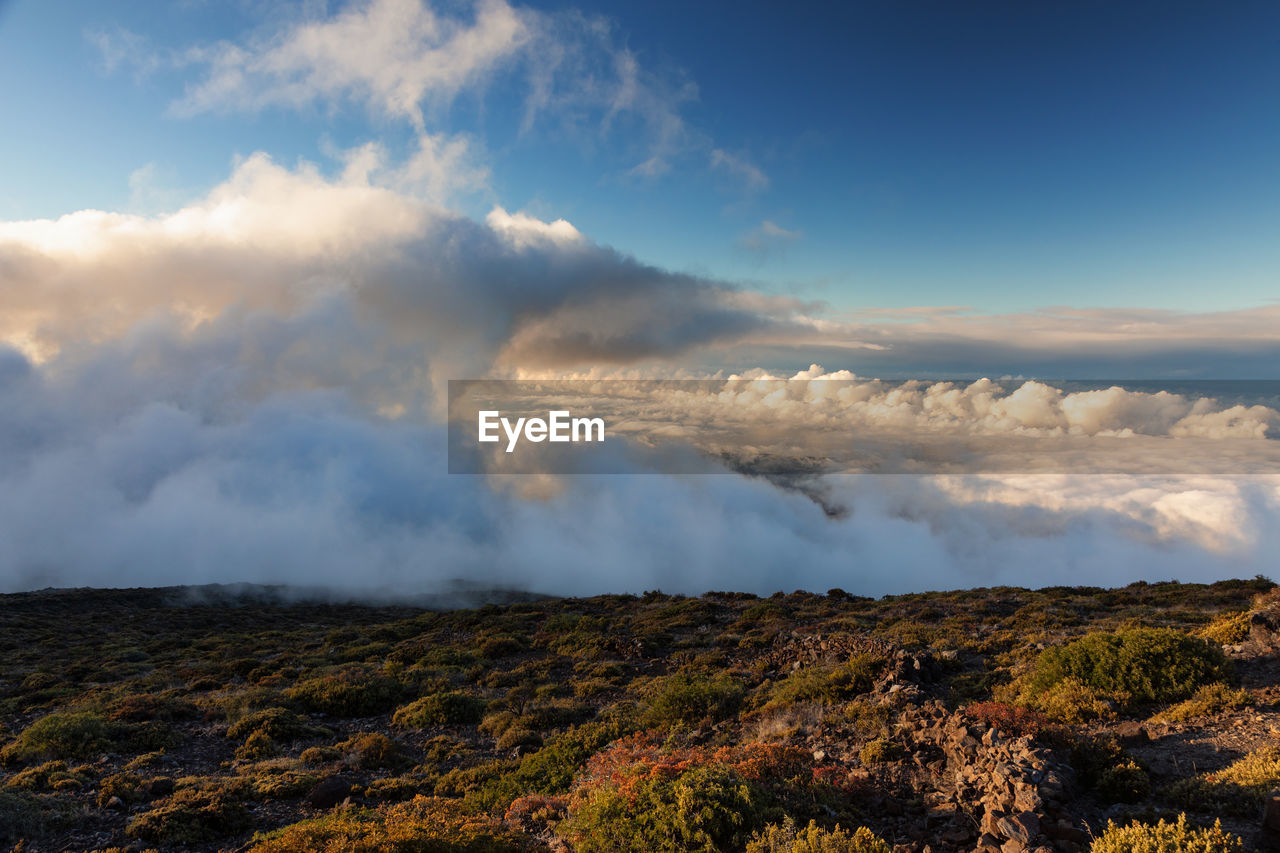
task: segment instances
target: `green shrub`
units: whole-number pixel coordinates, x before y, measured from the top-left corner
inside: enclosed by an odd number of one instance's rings
[[[402,728],[425,728],[436,725],[467,724],[475,724],[480,722],[486,706],[485,701],[477,697],[455,692],[433,694],[419,699],[396,710],[392,720],[393,725]]]
[[[323,736],[330,734],[329,730],[311,725],[291,710],[280,707],[272,707],[248,714],[230,726],[227,731],[227,737],[238,739],[259,732],[276,741],[288,741]]]
[[[760,815],[760,796],[748,782],[726,767],[715,765],[696,766],[670,779],[662,775],[645,776],[628,788],[602,787],[575,801],[567,819],[559,828],[572,840],[578,853],[614,853],[621,850],[652,851],[656,853],[721,853],[741,849]]]
[[[1221,770],[1200,775],[1177,783],[1171,787],[1169,796],[1185,808],[1246,816],[1256,813],[1270,792],[1280,786],[1280,746],[1273,746],[1248,754]]]
[[[37,766],[28,768],[16,774],[6,782],[5,787],[37,791],[70,790],[79,790],[91,781],[92,775],[89,767],[82,767],[71,770],[65,761],[51,761]]]
[[[675,675],[663,679],[651,701],[647,722],[654,727],[668,727],[682,723],[692,725],[720,720],[735,712],[741,703],[744,692],[743,686],[730,676],[722,674],[714,678],[698,677],[687,675]]]
[[[378,671],[366,668],[354,667],[340,670],[334,673],[307,679],[285,692],[285,697],[305,710],[341,717],[355,717],[373,715],[391,710],[401,697],[402,688],[398,681]]]
[[[409,802],[369,809],[350,809],[322,817],[299,822],[269,833],[256,835],[249,853],[329,853],[334,850],[349,853],[528,853],[535,849],[532,841],[517,834],[491,817],[465,813],[457,802],[419,796]]]
[[[303,764],[312,767],[321,766],[337,760],[342,756],[338,749],[328,746],[309,747],[300,754],[299,759]]]
[[[1199,637],[1224,645],[1233,645],[1243,642],[1249,634],[1250,626],[1249,620],[1250,616],[1249,611],[1240,611],[1221,615],[1196,633]]]
[[[1043,691],[1024,701],[1053,721],[1070,725],[1080,725],[1099,720],[1113,720],[1118,716],[1117,708],[1131,700],[1128,694],[1107,694],[1086,684],[1075,677],[1067,677],[1053,684]]]
[[[139,722],[159,720],[166,721],[192,719],[198,714],[194,704],[187,700],[178,697],[148,694],[125,695],[110,704],[108,717],[113,720],[129,722]]]
[[[320,779],[315,775],[282,769],[272,769],[253,778],[252,783],[252,797],[265,801],[273,801],[295,799],[304,795],[314,788]]]
[[[0,841],[9,842],[31,837],[63,827],[71,820],[67,810],[53,795],[42,795],[20,790],[0,790]]]
[[[902,756],[903,752],[902,747],[892,741],[882,737],[869,741],[862,746],[859,752],[859,758],[864,765],[872,765],[884,763],[896,760]]]
[[[1254,698],[1248,691],[1241,689],[1232,689],[1227,685],[1219,682],[1206,685],[1200,688],[1193,697],[1170,708],[1156,716],[1155,720],[1169,722],[1179,722],[1204,717],[1254,704]]]
[[[824,724],[849,731],[857,741],[865,741],[887,736],[889,732],[888,724],[890,715],[887,707],[862,700],[853,700],[830,710],[823,715]]]
[[[1069,678],[1117,700],[1127,707],[1185,699],[1205,684],[1226,679],[1230,676],[1229,664],[1220,649],[1204,641],[1170,629],[1156,628],[1134,628],[1112,633],[1090,634],[1058,647],[1046,649],[1037,660],[1035,669],[1026,686],[1031,698],[1041,695]]]
[[[193,788],[180,790],[156,807],[137,816],[128,824],[126,832],[131,837],[155,843],[192,844],[216,840],[246,830],[250,824],[250,814],[244,806],[224,793]]]
[[[378,769],[392,769],[404,762],[399,745],[394,741],[379,732],[358,734],[339,744],[337,748],[350,766],[365,770]]]
[[[1147,798],[1151,791],[1150,781],[1146,770],[1133,760],[1129,759],[1101,771],[1093,788],[1100,800],[1109,804],[1118,803],[1138,803]]]
[[[859,827],[852,833],[843,830],[838,826],[831,830],[823,830],[812,820],[806,829],[797,831],[793,820],[788,816],[782,825],[770,824],[753,836],[746,846],[745,853],[891,853],[892,849],[886,842],[865,827]]]
[[[1199,829],[1188,826],[1185,814],[1181,814],[1174,824],[1161,820],[1155,826],[1135,822],[1123,828],[1110,821],[1104,833],[1093,840],[1089,853],[1243,853],[1244,847],[1241,839],[1222,830],[1220,821],[1216,821],[1210,829]]]
[[[246,739],[244,744],[237,748],[234,754],[237,759],[248,761],[257,761],[272,757],[278,753],[278,747],[272,739],[264,730],[259,729],[253,731]]]
[[[509,750],[518,747],[540,747],[544,744],[541,734],[519,727],[513,727],[506,730],[496,741],[496,748],[500,750]]]
[[[803,701],[839,702],[869,691],[885,666],[885,660],[877,656],[862,654],[852,657],[844,663],[833,666],[806,667],[792,673],[777,683],[770,692],[770,706],[784,706]]]
[[[7,745],[0,753],[0,760],[7,762],[59,758],[83,758],[95,755],[112,749],[120,730],[98,714],[90,712],[55,712],[37,720],[25,728],[15,741]]]
[[[135,774],[126,772],[111,775],[102,779],[98,787],[97,801],[98,807],[105,807],[113,797],[119,798],[124,804],[133,804],[143,802],[148,799],[149,786],[146,780]]]

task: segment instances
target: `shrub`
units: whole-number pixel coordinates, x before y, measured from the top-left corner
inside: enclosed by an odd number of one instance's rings
[[[111,704],[108,716],[113,720],[132,722],[159,720],[169,721],[195,718],[198,709],[190,701],[172,696],[160,696],[149,694],[135,694],[122,697]]]
[[[837,826],[832,830],[823,830],[812,820],[806,829],[797,831],[793,820],[788,816],[782,825],[770,824],[753,836],[746,846],[745,853],[891,853],[892,848],[882,839],[865,827],[859,827],[851,834]]]
[[[1239,611],[1221,615],[1196,633],[1199,637],[1224,645],[1233,645],[1243,642],[1249,634],[1250,627],[1248,611]]]
[[[1057,682],[1031,699],[1029,703],[1051,720],[1069,725],[1081,725],[1098,720],[1114,720],[1117,716],[1117,708],[1130,702],[1131,696],[1126,693],[1107,694],[1084,683],[1077,678],[1069,677]]]
[[[249,761],[256,761],[268,758],[276,754],[278,749],[274,741],[264,730],[259,729],[253,731],[246,739],[245,743],[236,749],[234,754],[237,759]]]
[[[28,768],[16,774],[6,782],[4,787],[39,791],[62,790],[78,790],[86,785],[91,779],[91,771],[86,766],[73,770],[69,769],[65,761],[50,761],[38,766]]]
[[[1172,823],[1161,820],[1156,825],[1147,825],[1137,822],[1121,827],[1110,821],[1103,834],[1094,839],[1090,849],[1091,853],[1243,853],[1244,847],[1241,839],[1222,830],[1220,821],[1216,821],[1210,829],[1199,829],[1188,826],[1185,813]]]
[[[1220,771],[1206,773],[1177,783],[1169,789],[1171,797],[1185,808],[1250,816],[1258,810],[1269,792],[1280,786],[1280,746],[1274,746],[1248,754]]]
[[[898,759],[903,753],[902,748],[897,744],[885,738],[877,738],[864,744],[859,751],[859,758],[864,765],[874,765],[888,762]]]
[[[1041,653],[1027,686],[1030,697],[1040,696],[1068,679],[1074,679],[1083,685],[1115,698],[1126,707],[1185,699],[1203,684],[1225,680],[1230,674],[1229,665],[1221,650],[1204,641],[1170,629],[1156,628],[1133,628],[1114,633],[1090,634],[1058,647],[1050,648]]]
[[[823,716],[824,724],[849,730],[858,741],[865,741],[889,735],[889,709],[864,700],[854,700],[828,710]]]
[[[15,841],[61,827],[68,823],[69,817],[66,809],[59,806],[51,795],[40,795],[18,790],[0,790],[0,841]]]
[[[366,716],[385,712],[394,707],[403,692],[399,682],[377,671],[360,667],[352,667],[325,675],[307,679],[285,692],[287,698],[306,710],[342,717]]]
[[[148,799],[149,786],[143,778],[135,774],[126,772],[111,775],[102,779],[98,787],[98,792],[96,800],[99,807],[105,807],[113,797],[119,798],[124,804],[133,804],[143,802]]]
[[[418,796],[409,802],[372,809],[351,809],[314,819],[302,821],[269,833],[255,835],[250,853],[325,853],[342,850],[346,853],[526,853],[535,849],[531,840],[521,837],[490,816],[465,813],[458,802]]]
[[[252,797],[266,801],[294,799],[303,796],[315,787],[319,780],[316,775],[292,771],[281,768],[274,768],[252,779]]]
[[[523,757],[515,769],[493,782],[479,797],[479,804],[489,808],[495,805],[507,805],[520,796],[533,794],[550,795],[566,792],[585,763],[598,751],[627,732],[629,728],[625,720],[609,719],[582,725],[553,737],[537,752]]]
[[[496,741],[496,748],[500,750],[509,750],[518,747],[542,747],[543,739],[538,733],[519,727],[513,727],[506,730]]]
[[[330,763],[339,759],[341,755],[338,749],[330,746],[318,746],[309,748],[300,753],[299,760],[305,765],[315,767]]]
[[[255,733],[261,733],[272,740],[279,741],[289,741],[331,734],[328,730],[308,724],[305,720],[291,710],[280,707],[272,707],[248,714],[230,726],[227,731],[227,737],[236,739],[249,736]]]
[[[835,666],[807,667],[792,673],[775,685],[770,692],[770,705],[788,705],[803,701],[816,701],[835,702],[847,699],[870,690],[887,663],[882,657],[866,654],[861,654],[852,657],[844,663]]]
[[[402,728],[424,728],[435,725],[464,724],[475,724],[480,722],[487,703],[480,698],[457,692],[434,693],[419,699],[396,710],[392,720],[393,725]]]
[[[481,655],[488,660],[494,660],[520,653],[524,648],[524,644],[516,638],[508,636],[500,636],[488,638],[481,642],[479,649]]]
[[[1233,689],[1219,682],[1202,686],[1192,698],[1171,707],[1157,716],[1155,719],[1168,722],[1178,722],[1207,716],[1253,704],[1254,698],[1248,691],[1241,689]]]
[[[400,748],[397,743],[384,735],[375,732],[358,734],[339,744],[337,748],[343,755],[350,766],[361,769],[389,769],[400,765],[403,760]]]
[[[693,725],[722,719],[735,712],[741,703],[744,689],[738,682],[728,675],[721,675],[715,678],[702,678],[686,675],[674,675],[662,680],[658,689],[651,701],[647,721],[654,726],[668,727],[682,723]]]
[[[23,730],[16,740],[0,751],[0,759],[6,762],[56,758],[83,758],[109,750],[113,747],[118,730],[99,715],[91,712],[55,712],[37,720]]]
[[[1007,736],[1018,737],[1025,736],[1038,737],[1053,725],[1045,715],[1024,707],[1000,702],[972,703],[962,709],[963,715],[975,721],[985,724]]]
[[[1107,803],[1137,803],[1147,798],[1151,791],[1150,781],[1146,770],[1133,760],[1129,759],[1101,771],[1093,787],[1099,799]]]
[[[127,826],[127,835],[154,843],[190,844],[216,840],[249,828],[250,816],[246,808],[224,793],[194,789],[185,789],[177,792],[158,806],[135,817]]]
[[[643,850],[658,853],[681,853],[686,850],[713,853],[741,848],[748,832],[758,819],[761,806],[759,793],[733,770],[720,764],[693,767],[671,778],[661,774],[644,775],[626,788],[604,787],[586,792],[572,803],[564,829],[580,853],[612,853],[619,850]]]
[[[847,791],[827,779],[832,768],[815,766],[811,753],[798,748],[763,744],[723,748],[659,746],[651,735],[638,735],[623,739],[591,759],[569,796],[568,817],[557,829],[582,853],[619,850],[704,851],[742,850],[752,832],[786,812],[817,812],[844,805]]]

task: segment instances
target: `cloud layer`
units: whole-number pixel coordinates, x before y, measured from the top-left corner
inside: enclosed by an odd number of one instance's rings
[[[558,592],[842,587],[869,593],[993,583],[1117,583],[1140,577],[1193,579],[1265,571],[1274,541],[1277,483],[1268,478],[829,478],[811,486],[847,512],[835,520],[808,496],[751,477],[588,477],[546,482],[448,476],[439,416],[444,380],[466,376],[679,369],[741,348],[839,345],[847,353],[868,340],[891,351],[928,344],[930,331],[971,321],[980,342],[981,321],[927,320],[923,328],[888,333],[827,317],[815,306],[657,269],[592,241],[571,224],[496,209],[481,224],[400,191],[368,152],[354,152],[336,177],[305,165],[289,170],[258,154],[239,164],[227,182],[179,211],[154,218],[85,210],[56,220],[0,223],[0,443],[0,588],[244,581],[325,584],[375,594],[430,592],[453,577]],[[898,394],[873,382],[855,383],[842,411],[994,429],[1111,431],[1262,430],[1274,412],[1215,408],[1175,394],[1065,394],[1043,382],[1001,395],[980,384],[920,385]],[[1155,331],[1121,335],[1119,319],[1094,318],[1094,345],[1162,346]],[[776,378],[753,373],[753,407],[781,389]],[[1221,315],[1196,328],[1235,332],[1264,327]],[[1065,348],[1069,338],[1036,333],[1020,341]]]

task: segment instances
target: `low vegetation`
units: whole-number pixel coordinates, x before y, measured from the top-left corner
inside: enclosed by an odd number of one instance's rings
[[[886,853],[929,846],[937,853],[973,850],[981,837],[981,796],[959,795],[938,780],[956,778],[952,748],[988,758],[1001,748],[1044,777],[1054,767],[1064,781],[1045,824],[1087,850],[1090,830],[1117,821],[1091,842],[1095,851],[1236,851],[1270,790],[1280,785],[1280,756],[1265,734],[1280,722],[1276,699],[1242,650],[1252,608],[1274,585],[1260,579],[1203,585],[1137,584],[1123,588],[990,589],[866,599],[843,591],[758,596],[720,591],[693,598],[652,593],[573,599],[519,597],[457,610],[278,602],[268,590],[84,590],[0,596],[0,843],[25,850],[352,851],[359,853],[613,853]],[[1202,755],[1181,754],[1190,738],[1204,743]],[[1253,751],[1213,740],[1220,729]],[[996,771],[975,763],[969,785]],[[1189,818],[1150,823],[1181,811]]]
[[[1242,839],[1224,831],[1219,820],[1208,828],[1196,828],[1189,825],[1185,813],[1174,822],[1158,821],[1154,826],[1137,822],[1121,827],[1110,821],[1106,830],[1091,844],[1090,853],[1245,853]]]

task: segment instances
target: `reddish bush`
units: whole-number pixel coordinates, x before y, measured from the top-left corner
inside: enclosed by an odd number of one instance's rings
[[[1049,719],[1039,712],[1024,707],[998,702],[972,703],[961,710],[962,714],[973,720],[987,725],[1006,735],[1013,736],[1029,735],[1037,738],[1057,728]]]

